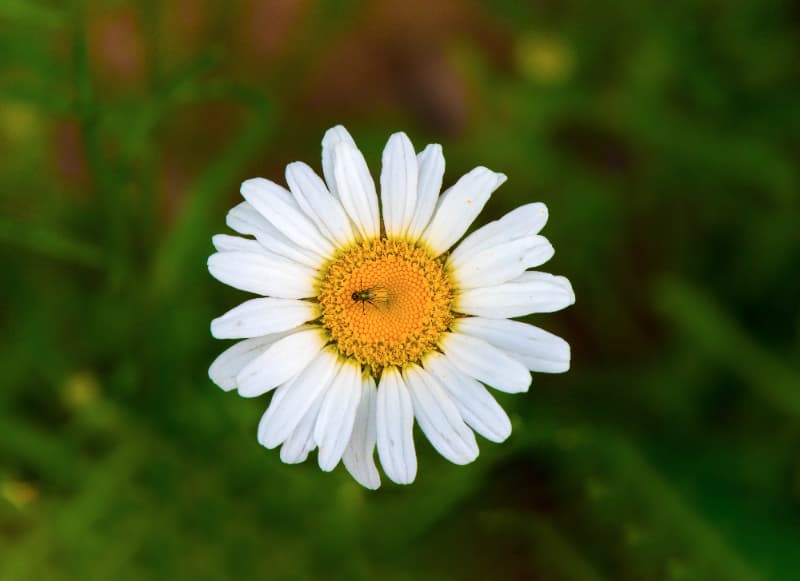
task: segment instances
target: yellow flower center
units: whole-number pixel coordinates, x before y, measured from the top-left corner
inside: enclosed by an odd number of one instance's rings
[[[322,313],[321,320],[340,353],[369,366],[375,374],[388,365],[401,365],[419,360],[424,354],[434,349],[442,332],[446,330],[452,318],[451,310],[452,292],[442,261],[430,257],[424,249],[405,241],[380,239],[362,243],[333,260],[322,275],[318,298]]]

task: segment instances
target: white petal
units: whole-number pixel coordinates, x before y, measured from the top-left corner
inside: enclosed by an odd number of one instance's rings
[[[451,362],[462,372],[499,390],[510,393],[526,392],[531,382],[531,375],[524,365],[499,349],[480,339],[459,333],[445,333],[440,341],[440,348]]]
[[[529,268],[539,266],[551,258],[554,252],[553,247],[546,238],[538,235],[521,238],[493,246],[473,254],[460,262],[458,266],[451,264],[458,287],[463,289],[498,285],[518,277]]]
[[[287,330],[294,328],[319,316],[319,308],[317,304],[306,301],[290,299],[268,298],[257,298],[245,302],[212,321],[211,326],[211,332],[214,337],[222,339],[227,338],[243,338],[254,337]]]
[[[314,400],[310,407],[303,416],[300,422],[281,446],[280,457],[283,462],[289,464],[294,464],[304,462],[309,454],[316,446],[313,436],[313,431],[325,393],[320,393]],[[282,388],[279,388],[275,397]]]
[[[262,354],[276,341],[284,337],[287,333],[278,333],[241,341],[236,343],[224,351],[214,360],[209,369],[209,376],[211,380],[225,391],[229,391],[237,387],[236,377],[245,366]]]
[[[445,166],[445,162],[440,144],[430,144],[417,156],[418,166],[418,181],[417,200],[412,221],[408,229],[407,235],[411,241],[416,241],[428,225],[433,214],[441,189]]]
[[[338,200],[330,194],[322,179],[306,164],[301,162],[289,163],[286,169],[286,176],[287,182],[300,207],[311,219],[320,231],[339,247],[344,247],[353,243],[355,239],[349,218]]]
[[[417,160],[413,146],[411,142],[405,133],[400,132],[393,134],[389,139],[382,154],[382,170],[380,179],[381,187],[381,198],[383,217],[386,233],[389,237],[400,237],[404,235],[413,217],[417,199],[418,169]]]
[[[464,422],[458,410],[438,380],[426,371],[415,364],[404,368],[403,374],[412,399],[415,416],[420,427],[436,450],[447,459],[456,464],[466,464],[475,460],[479,453],[474,434]]]
[[[288,335],[275,343],[263,354],[243,368],[236,378],[239,389],[239,394],[244,397],[255,397],[267,392],[297,375],[315,358],[325,344],[327,338],[325,332],[318,328],[311,328]]]
[[[334,168],[334,149],[337,144],[343,142],[348,143],[356,147],[355,141],[346,129],[341,125],[337,125],[327,130],[322,141],[322,160],[323,174],[329,190],[335,197],[341,199],[337,189]]]
[[[492,193],[507,179],[505,175],[493,172],[482,166],[474,169],[460,179],[440,197],[432,220],[422,235],[422,239],[428,244],[434,255],[438,255],[446,251],[460,239],[483,208]]]
[[[262,415],[257,428],[257,439],[260,444],[266,446],[263,436],[272,426],[274,417],[278,411],[282,409],[282,403],[291,390],[293,381],[289,381],[278,387],[275,391],[268,407]],[[302,421],[302,416],[299,420]]]
[[[574,303],[575,297],[570,283],[565,277],[539,272],[525,272],[518,278],[497,286],[469,289],[457,295],[454,304],[454,310],[462,313],[490,318],[505,318],[522,316],[534,313],[542,313],[558,311]]]
[[[314,280],[316,274],[314,270],[285,258],[265,251],[258,253],[232,251],[215,253],[208,258],[208,271],[218,280],[235,288],[249,292],[283,298],[308,298],[316,295]]]
[[[505,319],[488,319],[476,317],[456,319],[452,326],[455,331],[483,339],[498,348],[506,351],[533,371],[552,373],[559,373],[567,371],[570,365],[570,345],[560,337],[529,324]]]
[[[258,441],[267,448],[274,448],[286,440],[298,426],[308,411],[314,404],[317,398],[327,389],[339,368],[336,356],[329,348],[320,352],[308,366],[296,377],[278,389],[267,411],[260,422],[258,432]]]
[[[226,223],[232,229],[241,234],[255,235],[266,230],[267,231],[274,227],[251,205],[244,200],[229,210],[226,216]]]
[[[487,223],[466,237],[453,251],[450,259],[453,264],[459,264],[460,260],[472,254],[515,239],[538,234],[545,224],[548,216],[547,207],[542,203],[532,203],[520,207],[513,210],[498,220]]]
[[[300,248],[311,250],[322,257],[328,258],[333,254],[334,250],[331,244],[300,208],[289,191],[268,180],[261,178],[253,178],[242,183],[241,192],[245,199],[280,232]]]
[[[489,392],[481,383],[458,370],[445,356],[438,352],[434,352],[427,356],[424,362],[425,369],[438,378],[449,394],[465,422],[477,432],[489,440],[495,442],[501,442],[507,439],[511,432],[511,423],[509,417]]]
[[[307,249],[300,248],[276,228],[253,207],[245,201],[232,208],[227,214],[226,221],[229,227],[238,232],[255,236],[259,244],[271,252],[316,269],[325,261],[322,257]]]
[[[264,249],[257,241],[236,236],[232,236],[224,234],[219,234],[212,237],[212,242],[216,250],[220,252],[244,252],[261,253]]]
[[[399,484],[408,484],[414,481],[417,469],[417,462],[413,439],[414,413],[410,394],[398,370],[393,367],[386,367],[383,371],[378,389],[376,405],[376,431],[378,454],[385,473],[393,481]]]
[[[358,483],[367,488],[374,490],[380,487],[380,477],[374,461],[374,451],[376,443],[376,403],[377,395],[375,381],[371,376],[366,374],[362,377],[361,386],[361,396],[355,418],[351,437],[342,459],[345,466]]]
[[[362,154],[355,146],[345,142],[340,142],[334,148],[334,174],[337,186],[338,196],[349,216],[361,234],[363,238],[370,239],[378,237],[380,233],[380,227],[377,196],[374,183]]]
[[[314,438],[319,448],[318,460],[320,468],[324,471],[332,471],[340,460],[351,437],[357,408],[361,395],[361,366],[347,359],[342,365],[336,377],[327,391],[314,430]]]

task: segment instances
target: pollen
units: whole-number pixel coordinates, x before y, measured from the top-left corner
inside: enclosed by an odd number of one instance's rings
[[[370,367],[374,374],[390,364],[399,366],[420,360],[423,355],[434,349],[442,332],[446,330],[452,319],[451,308],[453,297],[452,288],[442,260],[432,258],[424,248],[405,241],[381,239],[366,241],[335,258],[323,272],[318,297],[321,308],[321,321],[341,355],[352,358]]]

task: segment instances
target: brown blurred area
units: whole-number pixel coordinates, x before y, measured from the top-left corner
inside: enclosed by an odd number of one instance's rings
[[[514,64],[512,34],[479,3],[468,0],[443,0],[438,2],[386,0],[364,2],[356,17],[330,28],[325,21],[338,15],[320,0],[251,0],[223,5],[202,0],[170,0],[160,3],[154,17],[135,5],[95,3],[85,13],[91,73],[100,100],[126,99],[133,95],[153,94],[164,73],[204,53],[221,59],[218,69],[244,86],[266,90],[278,98],[281,111],[276,150],[264,150],[252,166],[266,176],[278,178],[285,164],[307,148],[306,140],[318,141],[321,128],[351,119],[393,119],[396,126],[416,126],[442,138],[456,138],[467,133],[472,110],[482,107],[470,76],[459,64],[458,51],[467,45],[495,68],[508,69]],[[175,216],[191,179],[213,156],[222,136],[234,133],[242,121],[237,105],[223,100],[194,104],[175,112],[159,126],[158,183],[165,215]],[[84,143],[74,118],[59,121],[54,138],[56,173],[80,190],[87,185]],[[314,127],[310,135],[291,120],[303,117],[305,127]],[[206,80],[216,82],[213,73]]]

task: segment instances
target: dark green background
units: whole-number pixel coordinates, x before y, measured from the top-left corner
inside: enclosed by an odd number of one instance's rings
[[[58,2],[3,0],[0,14],[0,580],[298,579],[795,580],[800,574],[800,90],[800,11],[796,2],[767,0],[646,2],[284,1]],[[563,313],[531,318],[573,345],[573,369],[565,375],[535,375],[530,394],[497,397],[513,418],[514,433],[503,446],[482,442],[480,459],[466,468],[449,465],[417,434],[420,471],[412,487],[385,484],[377,494],[358,487],[341,467],[325,475],[315,462],[289,467],[256,443],[256,424],[269,399],[248,400],[220,391],[206,378],[208,364],[227,344],[209,337],[209,321],[246,297],[210,279],[204,263],[242,180],[258,175],[281,180],[285,163],[300,158],[319,168],[319,142],[327,126],[347,124],[377,175],[382,145],[391,132],[405,129],[417,146],[441,141],[447,161],[446,185],[477,164],[509,175],[480,218],[483,222],[529,201],[545,201],[552,217],[545,230],[558,252],[546,269],[571,278],[578,302]]]

